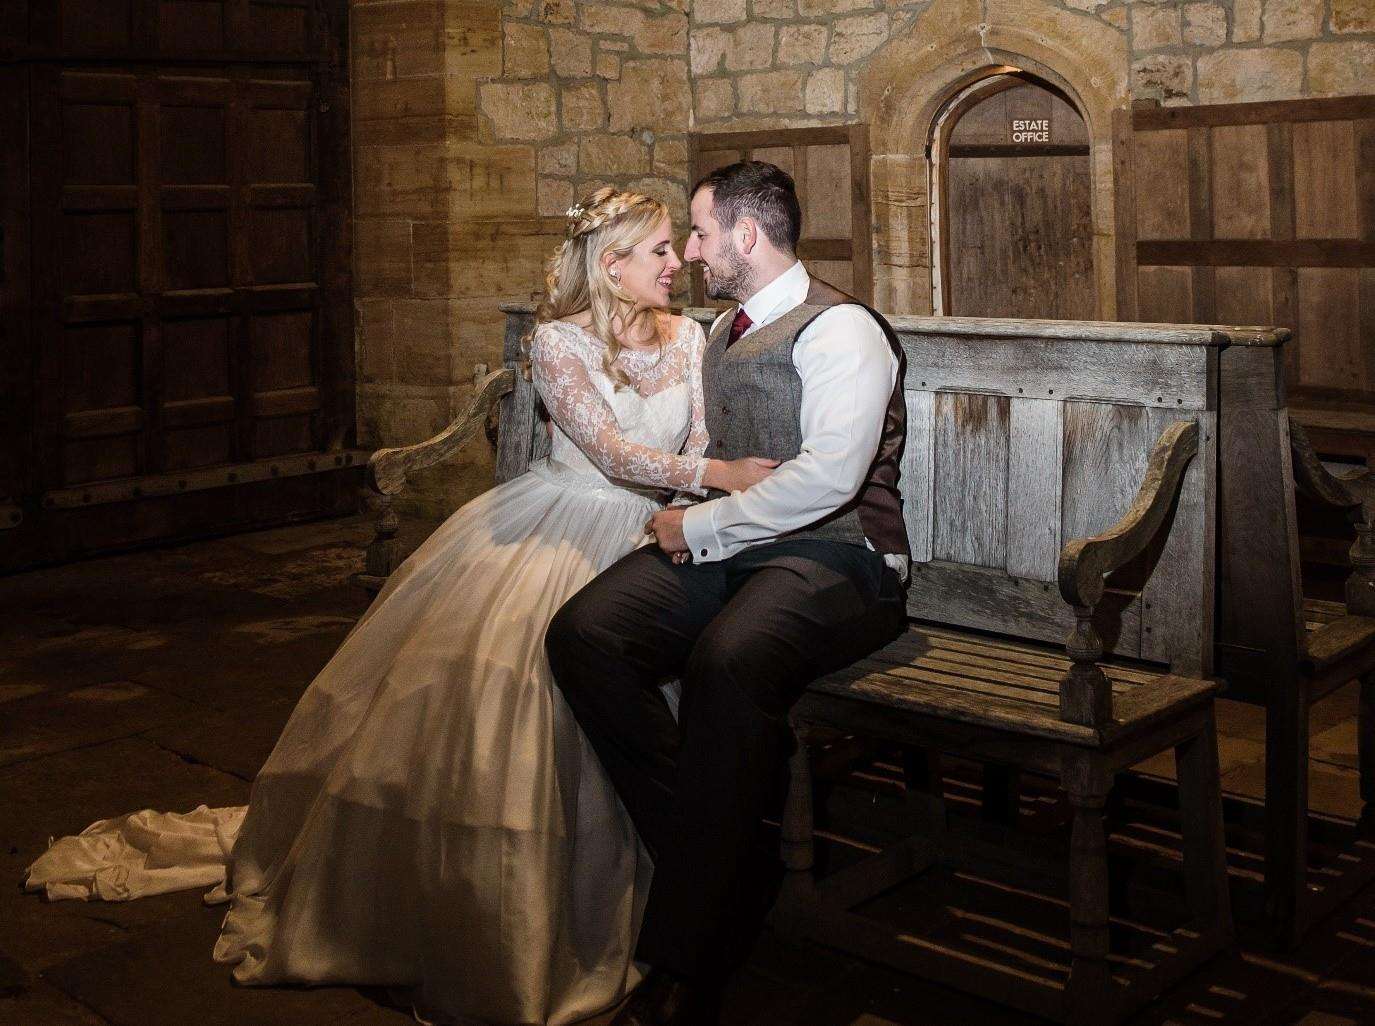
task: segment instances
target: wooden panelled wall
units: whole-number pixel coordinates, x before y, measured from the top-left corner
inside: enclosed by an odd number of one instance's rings
[[[1290,405],[1298,419],[1318,428],[1314,442],[1328,454],[1368,457],[1375,449],[1375,96],[1285,102],[1170,108],[1142,106],[1121,113],[1117,128],[1119,309],[1124,320],[1285,325],[1296,332],[1287,354],[1286,378]]]
[[[0,30],[20,46],[3,57],[5,138],[28,140],[28,150],[11,152],[7,211],[7,299],[24,312],[22,341],[6,375],[20,399],[22,425],[4,438],[0,493],[23,509],[24,529],[0,533],[0,569],[146,540],[263,523],[354,506],[351,488],[317,479],[356,458],[346,450],[353,433],[352,327],[348,237],[350,193],[346,61],[347,3],[315,0],[81,0],[20,4],[0,8]]]
[[[869,184],[869,157],[867,125],[854,124],[834,127],[693,135],[690,139],[690,172],[694,183],[710,171],[740,160],[753,159],[775,163],[794,177],[803,215],[803,229],[798,254],[811,273],[871,304],[873,293]],[[700,269],[693,267],[692,301],[699,306],[705,301]]]

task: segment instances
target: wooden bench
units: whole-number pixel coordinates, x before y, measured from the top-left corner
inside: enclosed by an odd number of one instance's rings
[[[818,937],[1055,1018],[1084,1023],[1126,1013],[1231,941],[1213,707],[1218,684],[1212,679],[1219,355],[1231,348],[1277,344],[1273,332],[1149,325],[899,318],[894,321],[907,351],[908,436],[902,482],[915,558],[908,606],[915,624],[905,637],[853,668],[814,683],[796,709],[800,734],[818,724],[909,746],[914,758],[908,786],[914,810],[939,805],[936,785],[917,770],[923,751],[944,751],[1052,775],[1062,782],[1074,807],[1069,875],[1071,955],[1064,968],[1040,972],[898,939],[849,909],[924,865],[939,851],[937,816],[925,816],[921,833],[840,879],[813,884],[809,765],[804,747],[795,758],[783,847],[789,873],[782,918]],[[1145,758],[1172,749],[1179,760],[1189,926],[1161,940],[1154,960],[1126,983],[1108,961],[1108,886],[1103,807],[1116,773]],[[381,500],[378,539],[369,551],[369,569],[380,582],[396,563],[395,518],[389,504],[411,470],[441,461],[479,431],[493,400],[501,398],[497,481],[520,474],[548,443],[518,344],[530,324],[530,306],[509,304],[504,367],[482,378],[470,409],[437,439],[373,456],[369,473]]]
[[[781,915],[815,938],[1057,1020],[1084,1023],[1123,1017],[1231,941],[1213,703],[1219,685],[1212,679],[1218,438],[1218,360],[1227,348],[1275,345],[1277,333],[1242,329],[965,319],[896,318],[907,355],[908,438],[901,481],[914,557],[907,634],[860,664],[813,683],[794,711],[802,744],[795,758],[783,839],[788,868]],[[1073,808],[1068,875],[1069,949],[1061,963],[1011,952],[962,948],[956,940],[914,939],[853,910],[925,866],[959,857],[940,827],[940,786],[920,755],[931,750],[1054,776]],[[1151,957],[1111,963],[1104,805],[1118,773],[1153,754],[1173,750],[1177,760],[1189,923],[1160,942]],[[908,786],[917,830],[913,837],[826,880],[814,881],[807,735],[815,726],[887,740],[909,749]]]
[[[1237,523],[1233,558],[1220,583],[1224,641],[1219,647],[1219,670],[1229,682],[1228,697],[1265,706],[1267,712],[1264,829],[1265,881],[1263,915],[1272,941],[1280,948],[1293,947],[1316,921],[1333,911],[1375,876],[1375,846],[1369,839],[1346,845],[1334,863],[1315,873],[1309,865],[1309,719],[1313,704],[1352,681],[1360,681],[1357,728],[1360,801],[1364,805],[1357,835],[1371,839],[1375,794],[1375,502],[1375,478],[1364,468],[1336,478],[1318,459],[1300,424],[1281,420],[1276,435],[1257,435],[1255,424],[1238,424],[1233,442],[1225,425],[1222,438],[1246,456],[1235,486],[1224,490],[1223,520]],[[1303,599],[1294,499],[1295,489],[1319,504],[1347,512],[1356,533],[1344,604]],[[1262,449],[1280,448],[1280,468],[1293,474],[1267,476],[1257,463]]]
[[[1289,415],[1283,372],[1286,332],[1275,333],[1275,345],[1229,346],[1218,351],[1219,468],[1218,499],[1216,671],[1227,683],[1226,697],[1266,708],[1266,783],[1261,832],[1265,884],[1258,892],[1237,875],[1237,919],[1259,923],[1275,947],[1293,947],[1311,925],[1375,876],[1375,845],[1345,843],[1339,857],[1319,869],[1309,867],[1308,765],[1310,709],[1318,700],[1353,680],[1363,680],[1361,798],[1368,803],[1375,794],[1371,781],[1375,717],[1370,676],[1375,666],[1375,635],[1370,631],[1375,581],[1370,531],[1375,505],[1370,473],[1357,471],[1347,481],[1334,478],[1317,459],[1297,418]],[[1358,533],[1352,556],[1355,569],[1347,589],[1349,613],[1315,619],[1303,596],[1295,499],[1296,487],[1319,503],[1347,511]],[[1252,804],[1229,800],[1228,817],[1244,828],[1254,819]]]

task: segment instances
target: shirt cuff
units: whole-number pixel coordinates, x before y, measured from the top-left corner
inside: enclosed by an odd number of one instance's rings
[[[684,512],[682,530],[694,562],[713,562],[723,558],[722,549],[718,541],[713,523],[712,508],[715,502],[706,502],[687,508]]]

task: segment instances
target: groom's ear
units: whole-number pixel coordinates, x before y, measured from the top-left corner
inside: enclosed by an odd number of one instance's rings
[[[737,248],[743,255],[749,255],[757,244],[759,236],[759,229],[753,218],[743,216],[737,223],[735,229],[737,236]]]

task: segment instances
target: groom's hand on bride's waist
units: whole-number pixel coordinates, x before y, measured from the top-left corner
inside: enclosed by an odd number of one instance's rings
[[[683,531],[684,507],[671,507],[655,512],[645,527],[645,533],[653,537],[662,551],[672,556],[689,552]]]

